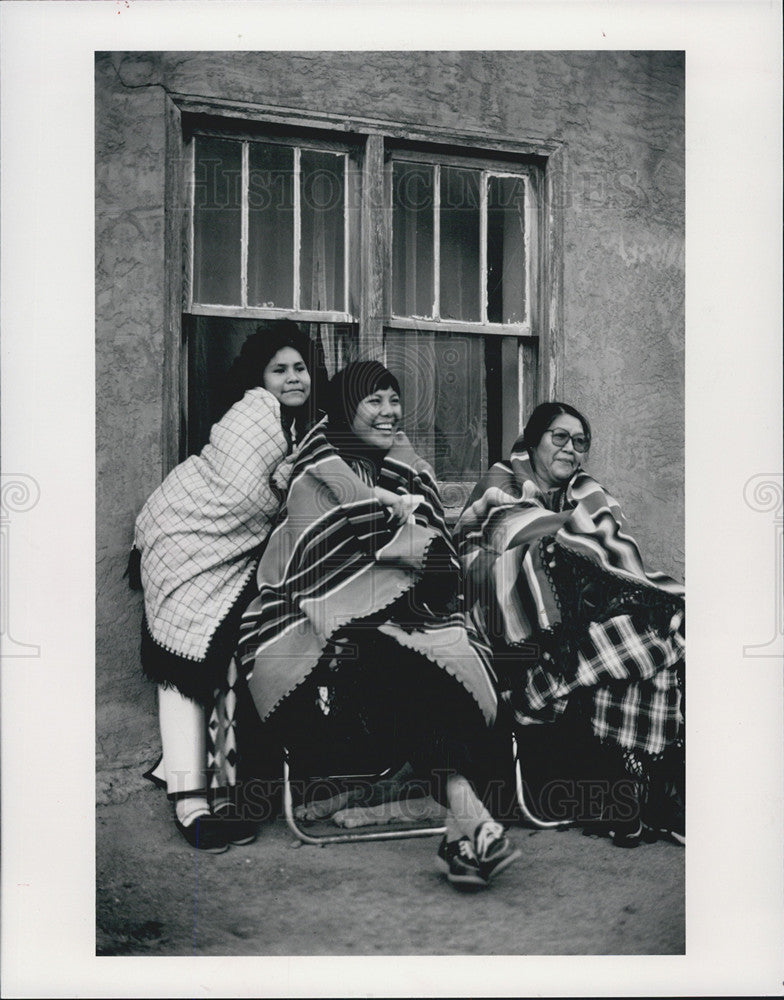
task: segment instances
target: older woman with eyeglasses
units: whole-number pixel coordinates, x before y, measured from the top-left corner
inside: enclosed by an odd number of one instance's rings
[[[683,844],[683,587],[665,574],[648,572],[616,500],[584,470],[591,442],[590,422],[575,408],[565,403],[550,402],[536,406],[508,461],[495,464],[475,488],[453,532],[466,576],[467,597],[474,615],[494,649],[502,694],[513,727],[524,744],[537,725],[550,723],[558,753],[567,739],[572,747],[551,776],[571,782],[561,796],[560,819],[584,822],[588,831],[611,834],[618,846],[631,846],[662,833]],[[581,798],[580,777],[600,780],[592,809]],[[537,802],[532,814],[545,812]]]

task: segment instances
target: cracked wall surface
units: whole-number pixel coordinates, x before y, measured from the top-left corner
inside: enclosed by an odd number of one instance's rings
[[[99,53],[96,58],[96,218],[97,608],[96,665],[99,768],[124,768],[147,759],[156,749],[153,691],[140,677],[137,646],[142,603],[123,578],[135,514],[161,478],[163,401],[165,109],[166,92],[482,132],[497,136],[554,140],[567,146],[562,210],[564,234],[563,397],[587,413],[595,433],[589,468],[620,501],[649,565],[683,579],[684,329],[684,80],[681,53],[503,52],[353,52]]]

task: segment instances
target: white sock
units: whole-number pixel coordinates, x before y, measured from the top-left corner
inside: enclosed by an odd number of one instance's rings
[[[476,829],[482,822],[492,821],[492,817],[477,796],[473,788],[466,778],[461,775],[451,775],[447,780],[447,799],[449,812],[453,815],[455,823],[463,835],[468,836],[473,843]],[[452,839],[449,834],[449,827],[447,822],[447,833],[448,839]]]
[[[452,812],[448,808],[446,815],[446,834],[447,842],[451,843],[462,838],[464,835]]]
[[[189,827],[193,823],[199,818],[210,813],[209,805],[205,796],[201,794],[196,794],[178,798],[175,803],[175,810],[178,821],[185,827]]]

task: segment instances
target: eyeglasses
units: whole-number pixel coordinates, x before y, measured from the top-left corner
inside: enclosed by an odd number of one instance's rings
[[[584,434],[570,435],[565,429],[556,429],[547,431],[551,434],[553,444],[559,448],[564,447],[570,439],[577,453],[584,453],[590,448],[590,438]]]

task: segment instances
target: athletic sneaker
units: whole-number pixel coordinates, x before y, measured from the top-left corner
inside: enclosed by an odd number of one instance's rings
[[[475,832],[475,854],[478,861],[481,874],[487,882],[506,868],[521,855],[521,851],[514,847],[500,824],[492,820],[488,820],[478,826]]]
[[[436,861],[437,865],[447,876],[450,883],[457,885],[468,885],[480,887],[485,887],[488,883],[481,873],[471,842],[468,837],[463,837],[456,841],[448,842],[445,835],[439,846]]]

